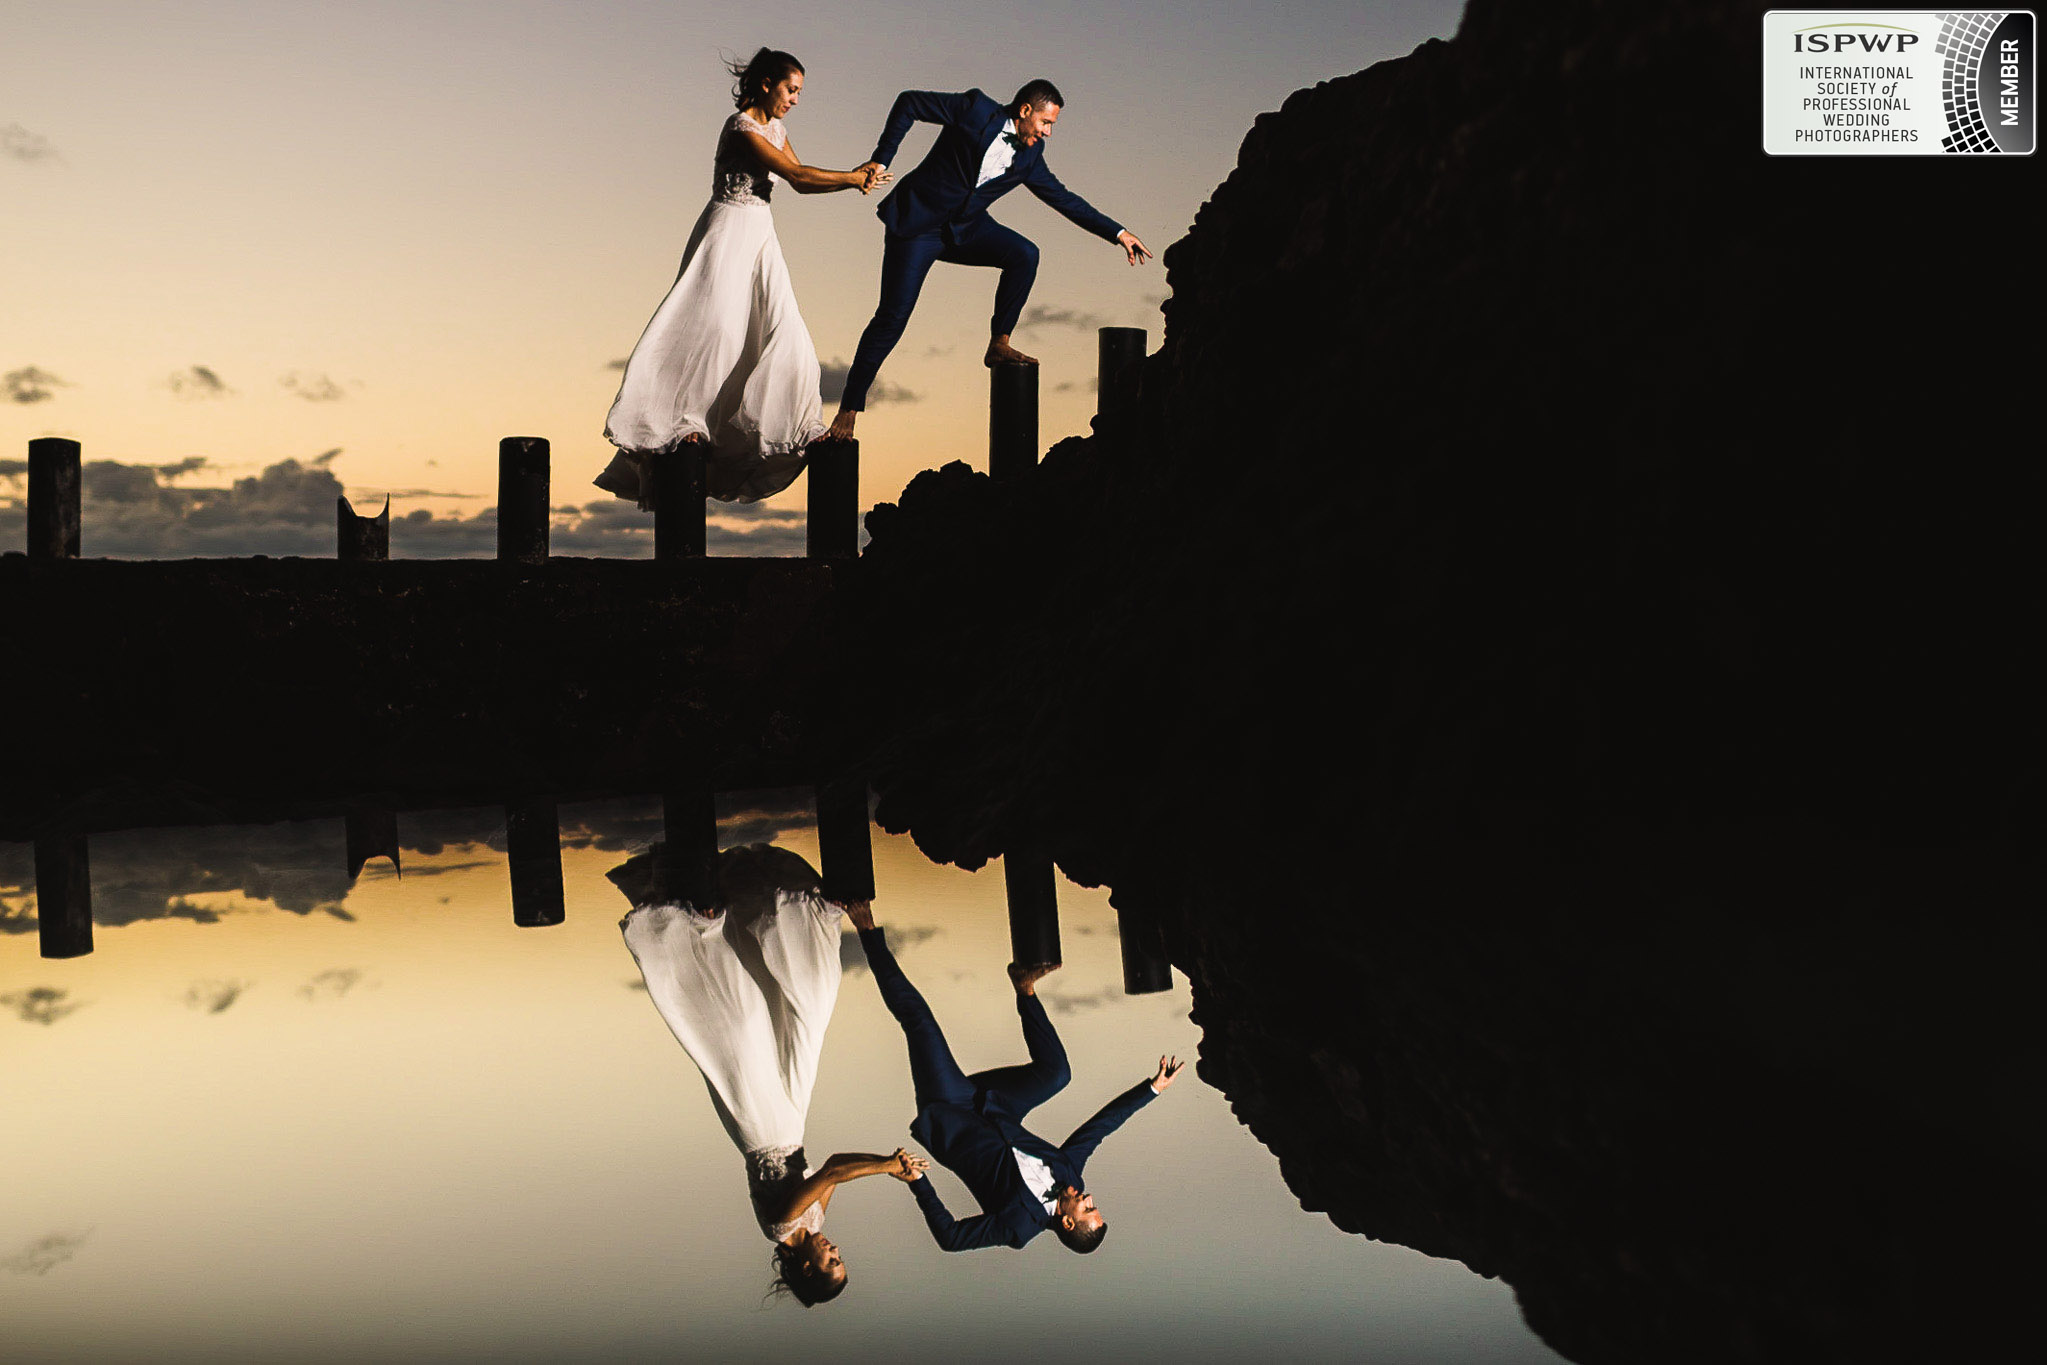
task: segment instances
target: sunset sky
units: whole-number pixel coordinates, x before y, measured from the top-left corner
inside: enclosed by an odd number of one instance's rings
[[[610,455],[601,428],[624,358],[665,290],[708,190],[713,142],[730,105],[719,54],[782,46],[806,62],[809,82],[787,128],[804,161],[842,170],[866,158],[897,90],[982,88],[1004,99],[1028,76],[1050,76],[1069,98],[1046,160],[1067,184],[1163,253],[1230,169],[1252,120],[1295,91],[1455,33],[1458,0],[1244,4],[1099,0],[1006,6],[902,0],[860,6],[639,0],[592,3],[76,2],[10,12],[0,77],[0,552],[22,546],[25,445],[43,434],[81,440],[86,459],[172,470],[88,479],[85,555],[331,553],[336,491],[368,510],[393,493],[394,555],[489,554],[497,439],[517,433],[552,440],[557,508],[604,499],[588,482]],[[986,374],[979,364],[995,273],[939,266],[882,380],[891,394],[862,420],[863,505],[894,497],[917,471],[958,457],[986,466]],[[1166,275],[1158,260],[1139,268],[1019,191],[995,211],[1044,250],[1019,344],[1041,356],[1043,444],[1087,430],[1098,325],[1145,326],[1158,346]],[[846,361],[876,301],[881,235],[873,197],[793,195],[775,196],[777,229],[822,362]],[[644,516],[560,516],[557,553],[646,553]],[[718,541],[724,552],[784,552],[800,543],[801,483]],[[920,126],[896,162],[907,171],[935,133]]]

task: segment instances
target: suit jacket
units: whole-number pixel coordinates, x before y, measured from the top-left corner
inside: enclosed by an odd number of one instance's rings
[[[926,1177],[910,1183],[912,1190],[938,1245],[945,1251],[964,1251],[997,1245],[1020,1248],[1055,1221],[1024,1182],[1011,1148],[1020,1149],[1046,1162],[1058,1186],[1068,1182],[1081,1189],[1084,1164],[1102,1140],[1155,1097],[1149,1077],[1113,1099],[1057,1147],[1029,1132],[1007,1109],[999,1092],[985,1092],[974,1107],[952,1104],[931,1105],[919,1111],[909,1130],[937,1162],[956,1173],[984,1209],[981,1215],[954,1220]]]
[[[891,166],[902,140],[914,122],[932,122],[943,126],[937,142],[919,165],[902,177],[876,210],[890,233],[906,237],[965,225],[985,213],[994,201],[1020,183],[1078,227],[1114,242],[1122,228],[1061,184],[1044,163],[1044,140],[1016,150],[1010,169],[981,186],[975,185],[988,146],[1011,117],[1011,113],[977,88],[959,94],[907,90],[897,97],[870,160]]]

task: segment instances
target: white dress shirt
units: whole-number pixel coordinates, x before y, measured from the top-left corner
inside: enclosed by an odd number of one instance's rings
[[[1013,162],[1017,148],[1007,140],[1008,136],[1019,135],[1016,121],[1012,118],[997,134],[985,153],[976,184],[976,189],[1008,171]]]
[[[1012,1151],[1025,1184],[1039,1200],[1048,1214],[1056,1213],[1057,1205],[1053,1192],[1055,1181],[1052,1171],[1044,1161],[1013,1146]]]

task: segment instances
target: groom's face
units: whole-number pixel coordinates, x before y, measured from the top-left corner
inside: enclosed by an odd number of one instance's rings
[[[1026,145],[1032,145],[1047,136],[1057,121],[1061,107],[1052,103],[1038,106],[1024,105],[1017,119],[1019,139]]]

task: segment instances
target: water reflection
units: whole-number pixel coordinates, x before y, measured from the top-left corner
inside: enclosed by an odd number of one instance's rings
[[[909,1129],[939,1163],[965,1183],[984,1212],[955,1220],[928,1179],[912,1172],[907,1178],[933,1239],[943,1251],[960,1252],[995,1246],[1022,1247],[1048,1228],[1071,1250],[1084,1254],[1096,1251],[1107,1233],[1106,1220],[1082,1182],[1085,1164],[1102,1141],[1170,1085],[1181,1064],[1163,1056],[1156,1073],[1119,1094],[1056,1147],[1023,1127],[1030,1113],[1065,1089],[1072,1076],[1065,1049],[1036,991],[1036,984],[1057,967],[1057,963],[1011,964],[1008,971],[1029,1062],[967,1074],[960,1067],[926,1000],[903,973],[869,907],[855,906],[853,917],[882,998],[905,1035],[917,1111]]]
[[[684,793],[557,804],[563,919],[542,933],[515,927],[507,801],[395,814],[404,877],[377,852],[349,886],[357,853],[343,810],[298,824],[91,832],[99,949],[86,959],[39,960],[30,842],[0,845],[0,896],[14,932],[0,935],[0,1139],[37,1178],[0,1198],[0,1306],[9,1360],[201,1358],[231,1331],[247,1359],[675,1359],[825,1351],[850,1362],[975,1347],[988,1360],[1039,1355],[1046,1302],[1066,1304],[1109,1356],[1222,1358],[1288,1346],[1334,1359],[1367,1340],[1383,1360],[1548,1360],[1503,1287],[1404,1250],[1347,1237],[1296,1206],[1275,1165],[1214,1090],[1183,1076],[1168,1113],[1133,1118],[1066,1182],[1099,1193],[1116,1233],[1095,1257],[941,1255],[915,1195],[875,1181],[771,1216],[792,1223],[815,1208],[826,1243],[844,1240],[858,1286],[818,1314],[763,1302],[771,1253],[738,1147],[794,1144],[877,1163],[900,1143],[939,1156],[904,1129],[920,1108],[899,1023],[862,979],[874,966],[844,922],[808,939],[811,969],[835,984],[808,1069],[784,1074],[779,1034],[772,1078],[797,1122],[783,1143],[736,1136],[740,1105],[708,1102],[646,975],[627,966],[618,916],[668,889],[703,894],[707,848],[717,868],[769,853],[790,875],[753,878],[769,895],[715,892],[727,936],[754,919],[752,984],[769,1000],[761,918],[867,871],[896,956],[969,1075],[1027,1061],[1006,963],[1016,929],[1000,863],[977,874],[928,863],[909,841],[855,822],[828,839],[826,794],[806,788],[766,795]],[[1073,1079],[1017,1123],[1055,1143],[1144,1076],[1161,1048],[1186,1056],[1197,1042],[1184,981],[1157,995],[1123,993],[1127,928],[1103,891],[1056,880],[1062,970],[1032,983]],[[976,1175],[932,1165],[924,1183],[971,1223]],[[795,1170],[846,1176],[827,1159],[797,1160]]]
[[[804,1133],[820,1055],[839,992],[841,906],[825,898],[817,871],[798,854],[769,844],[754,844],[692,859],[663,843],[621,864],[608,875],[634,905],[619,925],[656,1009],[700,1071],[724,1131],[744,1158],[749,1197],[759,1228],[775,1246],[779,1283],[807,1306],[836,1298],[849,1281],[843,1257],[822,1230],[837,1185],[862,1177],[911,1169],[907,1157],[837,1153],[815,1170],[805,1160]]]

